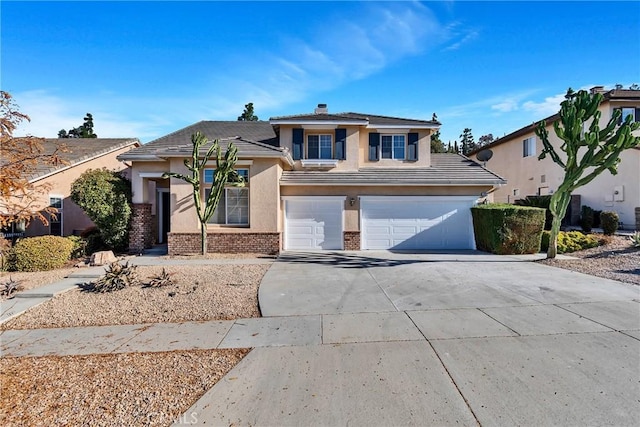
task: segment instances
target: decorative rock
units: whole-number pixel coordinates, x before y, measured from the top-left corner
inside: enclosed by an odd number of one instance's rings
[[[100,266],[109,264],[113,262],[118,261],[112,251],[99,251],[91,255],[90,264],[92,266]]]

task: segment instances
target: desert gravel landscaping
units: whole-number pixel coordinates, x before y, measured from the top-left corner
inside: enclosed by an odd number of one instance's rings
[[[630,239],[624,236],[613,236],[607,239],[610,241],[605,245],[585,250],[566,254],[577,259],[558,260],[560,259],[537,261],[544,264],[605,278],[611,279],[631,284],[640,285],[640,248],[633,248]]]
[[[135,425],[164,426],[170,425],[176,420],[200,397],[207,391],[249,352],[245,349],[227,350],[201,350],[154,353],[139,353],[81,356],[0,358],[0,369],[2,376],[0,391],[0,426],[27,426],[31,425],[54,426],[131,426]],[[192,423],[197,421],[197,414],[190,414],[182,420]]]
[[[167,266],[166,270],[177,285],[158,288],[148,288],[136,286],[109,293],[95,293],[77,289],[59,295],[48,301],[1,325],[2,329],[27,329],[90,326],[216,320],[259,317],[257,293],[259,283],[270,264],[223,265],[211,265]],[[143,283],[162,272],[162,266],[146,266],[136,268]]]

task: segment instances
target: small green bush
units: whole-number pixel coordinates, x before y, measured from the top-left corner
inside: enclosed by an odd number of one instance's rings
[[[86,251],[87,241],[79,236],[69,236],[65,238],[70,240],[73,244],[73,246],[70,258],[73,259],[81,258],[86,255]]]
[[[617,213],[612,211],[603,211],[600,215],[600,221],[605,235],[613,235],[618,229],[619,217]]]
[[[600,246],[601,242],[597,236],[589,234],[585,234],[579,231],[574,231],[566,232],[560,231],[558,235],[558,242],[557,247],[558,253],[568,253]],[[542,238],[541,251],[548,251],[550,233],[545,231]]]
[[[593,227],[594,219],[594,213],[593,209],[588,206],[583,205],[581,209],[581,213],[580,224],[583,231],[587,233],[591,232]]]
[[[61,268],[70,258],[74,245],[72,241],[66,238],[58,236],[41,236],[22,239],[18,240],[13,249],[15,260],[15,269],[18,271],[43,271]]]
[[[504,204],[487,204],[471,207],[476,245],[479,250],[500,254],[514,254],[537,253],[540,248],[540,242],[545,220],[545,209]]]

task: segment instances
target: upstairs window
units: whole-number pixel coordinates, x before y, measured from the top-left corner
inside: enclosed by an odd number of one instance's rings
[[[406,139],[405,135],[381,135],[381,148],[382,152],[381,158],[386,159],[390,159],[405,160],[405,151]]]
[[[621,117],[620,122],[624,122],[628,116],[631,116],[631,120],[632,122],[636,122],[640,121],[640,108],[628,107],[624,107],[626,108],[621,108]]]
[[[236,171],[244,180],[245,187],[235,187],[230,185],[225,188],[217,207],[208,223],[212,224],[227,225],[240,225],[245,226],[249,225],[249,169],[237,169]],[[207,186],[204,191],[204,196],[203,205],[211,192],[211,185],[214,181],[215,169],[204,169],[203,181]]]
[[[369,161],[378,161],[381,159],[390,159],[414,161],[418,161],[418,151],[419,133],[397,134],[381,134],[373,132],[369,134],[369,144],[368,157]]]
[[[524,140],[523,141],[523,157],[528,157],[535,156],[536,154],[536,144],[535,137],[530,137]]]
[[[318,135],[307,135],[307,159],[333,159],[332,147],[333,147],[332,135],[328,134],[322,134]]]

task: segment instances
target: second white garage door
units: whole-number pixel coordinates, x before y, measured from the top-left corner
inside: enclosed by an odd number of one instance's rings
[[[343,248],[343,214],[345,197],[292,197],[283,197],[285,204],[285,229],[284,250],[339,250]]]
[[[475,249],[470,208],[476,203],[477,197],[457,196],[390,197],[361,197],[361,241],[362,249],[435,250]]]

